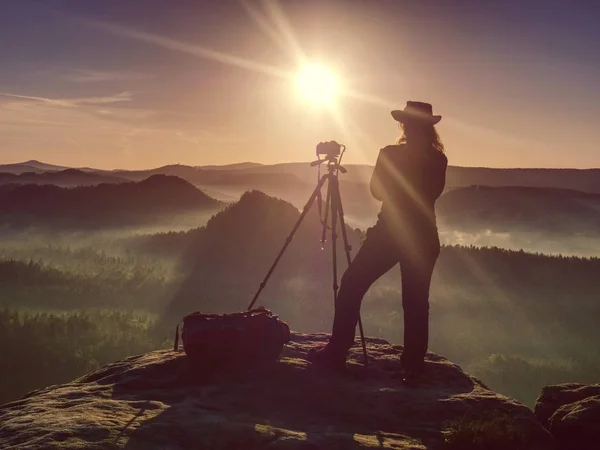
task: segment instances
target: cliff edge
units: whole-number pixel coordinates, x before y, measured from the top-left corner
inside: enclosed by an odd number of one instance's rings
[[[442,449],[509,448],[513,449],[546,450],[555,448],[554,440],[528,408],[516,401],[495,393],[446,359],[433,353],[427,354],[427,373],[416,386],[404,386],[398,377],[402,347],[377,339],[368,339],[368,349],[373,362],[365,369],[358,363],[362,358],[360,346],[353,349],[347,373],[343,375],[325,374],[314,369],[305,359],[308,351],[325,343],[327,335],[294,333],[279,362],[270,367],[248,373],[214,374],[209,367],[192,367],[183,352],[157,351],[116,362],[67,384],[47,387],[0,407],[0,448],[30,450],[52,448],[85,449]]]

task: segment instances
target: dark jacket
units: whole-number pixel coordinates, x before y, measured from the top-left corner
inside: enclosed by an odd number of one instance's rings
[[[380,151],[371,180],[370,187],[372,195],[383,203],[379,217],[394,234],[404,234],[412,240],[416,237],[437,238],[437,230],[434,206],[435,202],[444,189],[446,177],[447,159],[443,153],[435,150],[424,150],[405,144],[387,146]]]

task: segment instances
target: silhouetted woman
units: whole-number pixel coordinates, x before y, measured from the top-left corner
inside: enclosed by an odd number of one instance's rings
[[[442,118],[432,114],[432,105],[425,103],[408,101],[404,110],[391,111],[392,117],[400,123],[403,133],[398,144],[385,147],[380,151],[370,184],[371,193],[378,200],[383,202],[377,223],[367,231],[366,239],[342,279],[336,303],[332,335],[326,347],[312,354],[311,359],[316,365],[329,369],[343,369],[349,348],[354,344],[355,333],[362,298],[373,283],[395,265],[400,264],[402,283],[402,301],[404,312],[404,350],[402,356],[402,367],[406,376],[416,376],[422,372],[428,344],[429,291],[432,272],[440,250],[434,207],[435,202],[444,189],[447,164],[447,159],[434,126]]]

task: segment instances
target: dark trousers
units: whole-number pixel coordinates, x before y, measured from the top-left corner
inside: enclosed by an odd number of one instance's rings
[[[337,350],[345,353],[354,343],[355,335],[362,299],[372,284],[395,265],[400,264],[402,284],[402,304],[404,312],[404,351],[402,355],[402,363],[404,367],[418,369],[422,366],[428,346],[429,292],[432,272],[440,250],[440,245],[437,231],[429,232],[418,230],[414,233],[406,233],[401,237],[394,237],[383,223],[379,223],[368,230],[366,239],[352,262],[342,277],[341,284],[335,304],[335,315],[330,345]]]

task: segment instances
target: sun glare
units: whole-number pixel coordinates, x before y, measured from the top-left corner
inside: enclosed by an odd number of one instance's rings
[[[339,92],[340,88],[340,83],[335,73],[330,69],[324,66],[316,64],[312,64],[304,67],[297,73],[295,79],[298,92],[304,99],[310,102],[322,104],[332,104]]]

